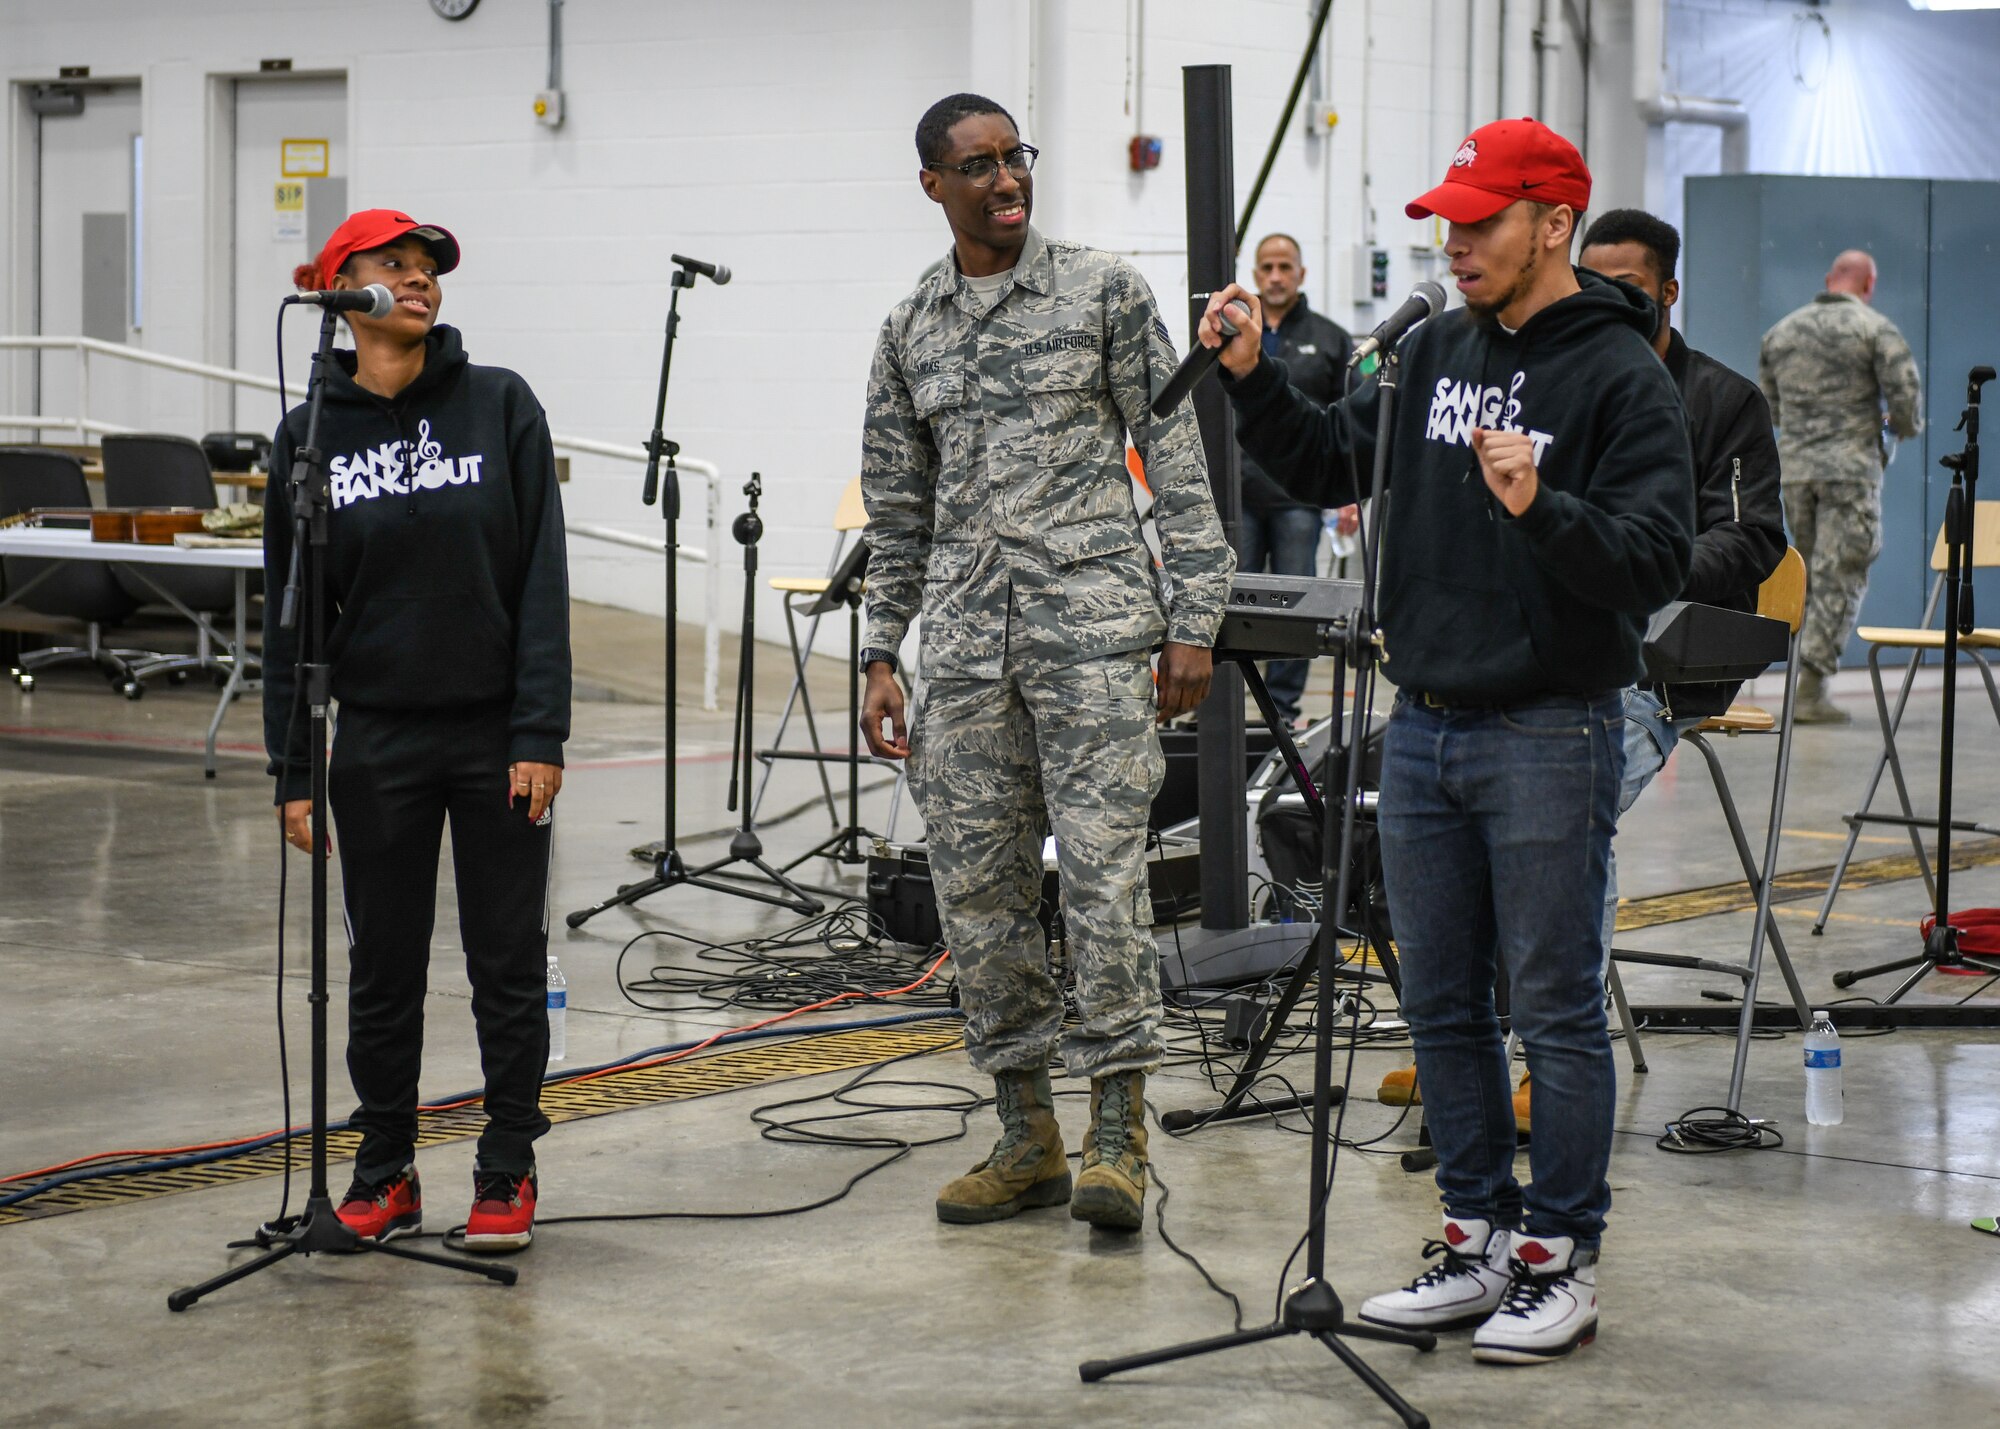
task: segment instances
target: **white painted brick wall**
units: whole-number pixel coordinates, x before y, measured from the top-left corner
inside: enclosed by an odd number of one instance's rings
[[[667,429],[687,450],[724,468],[725,618],[734,626],[741,563],[726,531],[751,468],[767,477],[765,574],[813,574],[824,568],[833,504],[856,468],[866,364],[881,317],[949,243],[941,215],[918,191],[911,131],[925,105],[951,90],[973,86],[1010,107],[1044,152],[1036,218],[1045,231],[1133,254],[1184,341],[1185,279],[1181,65],[1232,64],[1239,198],[1253,181],[1308,31],[1308,0],[1146,0],[1143,108],[1144,127],[1167,141],[1163,167],[1140,177],[1126,170],[1129,0],[571,0],[564,10],[566,124],[553,133],[533,123],[528,102],[544,81],[546,9],[530,0],[488,0],[464,23],[439,21],[420,0],[85,0],[0,0],[0,73],[12,81],[53,78],[60,64],[143,80],[147,139],[147,346],[188,357],[207,354],[208,75],[250,72],[264,56],[349,75],[352,203],[403,206],[460,234],[467,260],[447,282],[446,319],[464,327],[474,359],[520,369],[562,433],[635,444],[649,427],[672,250],[730,264],[737,280],[685,294]],[[1375,241],[1393,252],[1392,303],[1416,275],[1409,251],[1429,230],[1402,217],[1401,203],[1436,180],[1463,133],[1467,41],[1462,0],[1340,0],[1333,9],[1329,92],[1342,117],[1333,138],[1307,142],[1294,121],[1252,227],[1292,231],[1305,245],[1310,297],[1344,325],[1366,329],[1375,309],[1352,301],[1353,250],[1365,234],[1362,173],[1372,176]],[[653,532],[660,522],[638,502],[639,468],[579,457],[565,501],[573,518]],[[641,609],[661,608],[658,562],[579,539],[571,549],[576,593]],[[139,424],[198,432],[197,387],[177,378],[153,382]],[[21,107],[4,110],[9,236],[21,228]],[[28,302],[17,254],[0,269],[0,311],[9,330],[26,330]],[[700,544],[701,504],[691,489],[685,541]],[[685,571],[684,611],[700,612],[700,577]],[[758,613],[765,634],[780,629],[775,601]]]

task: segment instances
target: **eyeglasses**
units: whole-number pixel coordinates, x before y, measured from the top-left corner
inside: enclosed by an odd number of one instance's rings
[[[995,182],[1002,161],[1011,176],[1017,180],[1025,180],[1032,171],[1039,152],[1037,148],[1023,144],[1006,154],[1001,162],[989,156],[981,156],[959,164],[947,164],[935,161],[927,163],[924,167],[959,172],[976,188],[987,188]]]

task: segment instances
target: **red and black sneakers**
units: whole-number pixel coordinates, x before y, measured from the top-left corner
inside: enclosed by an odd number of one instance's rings
[[[355,1176],[337,1212],[338,1219],[361,1239],[383,1241],[419,1231],[422,1221],[421,1190],[415,1166],[411,1164],[382,1181],[371,1182]]]
[[[474,1202],[461,1240],[466,1251],[485,1253],[505,1253],[524,1249],[531,1243],[537,1196],[537,1182],[534,1170],[518,1173],[475,1169]]]

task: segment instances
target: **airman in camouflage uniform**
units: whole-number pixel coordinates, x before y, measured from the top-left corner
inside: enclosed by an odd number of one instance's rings
[[[877,754],[909,754],[944,928],[956,963],[973,1067],[997,1077],[1004,1136],[992,1155],[939,1198],[944,1220],[990,1220],[1069,1199],[1070,1180],[1052,1115],[1046,1065],[1059,1046],[1069,1073],[1093,1080],[1093,1127],[1072,1210],[1079,1218],[1135,1230],[1144,1186],[1143,1074],[1159,1063],[1160,990],[1144,858],[1148,814],[1165,770],[1154,721],[1199,698],[1234,563],[1216,514],[1191,404],[1155,420],[1148,407],[1177,360],[1147,284],[1124,260],[1071,243],[1048,241],[1027,224],[1030,154],[1003,110],[972,96],[954,96],[926,163],[926,190],[947,208],[956,244],[883,324],[869,377],[862,477],[869,522],[866,737]],[[1053,833],[1080,1020],[1067,1031],[1038,918],[1045,837]],[[924,688],[906,746],[881,734],[884,718],[902,730],[893,656],[919,612]],[[1145,461],[1162,553],[1159,570],[1142,536],[1124,460],[1127,434]],[[1157,696],[1148,651],[1166,641]]]
[[[1778,430],[1784,504],[1793,542],[1807,561],[1810,579],[1801,642],[1803,674],[1795,716],[1802,722],[1845,722],[1848,716],[1825,697],[1824,680],[1833,673],[1859,613],[1870,569],[1881,547],[1881,480],[1889,453],[1883,425],[1897,438],[1913,437],[1921,430],[1919,377],[1911,349],[1891,320],[1870,307],[1876,277],[1873,259],[1856,249],[1836,258],[1824,293],[1779,321],[1763,338],[1758,376]]]

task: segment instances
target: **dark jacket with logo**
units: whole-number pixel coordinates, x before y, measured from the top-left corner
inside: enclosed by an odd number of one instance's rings
[[[1639,290],[1579,270],[1580,291],[1543,309],[1512,334],[1456,309],[1419,326],[1403,343],[1383,551],[1379,622],[1386,640],[1385,674],[1401,688],[1461,703],[1507,706],[1551,695],[1597,696],[1631,684],[1642,674],[1641,643],[1649,615],[1682,592],[1689,570],[1695,521],[1686,420],[1674,384],[1648,343],[1656,310]],[[1294,487],[1321,506],[1353,502],[1372,458],[1380,387],[1376,379],[1347,401],[1323,408],[1289,386],[1283,363],[1267,359],[1232,388],[1239,438],[1266,468],[1296,472]],[[1469,440],[1474,426],[1526,432],[1535,440],[1539,493],[1521,517],[1511,518],[1485,485]]]
[[[1342,396],[1346,366],[1354,345],[1350,334],[1339,324],[1311,309],[1303,292],[1276,329],[1277,352],[1273,355],[1267,342],[1265,352],[1283,359],[1293,387],[1315,402],[1328,405]],[[1241,464],[1242,505],[1247,509],[1269,510],[1310,504],[1291,491],[1282,469],[1276,476],[1265,471],[1244,449]]]
[[[569,729],[571,684],[565,539],[556,468],[544,412],[525,381],[510,370],[469,364],[457,330],[440,324],[429,335],[423,372],[394,399],[379,397],[354,382],[354,353],[338,351],[328,378],[319,437],[330,475],[327,654],[335,700],[376,709],[424,709],[505,702],[510,708],[510,759],[559,764]],[[302,634],[278,623],[295,539],[289,476],[294,452],[304,442],[308,410],[303,403],[291,410],[275,436],[265,520],[264,720],[270,772],[278,777],[278,802],[309,797],[305,720],[290,720]]]
[[[1690,573],[1679,599],[1744,611],[1755,610],[1759,585],[1777,568],[1787,548],[1780,485],[1780,463],[1768,405],[1757,384],[1689,346],[1677,331],[1671,334],[1666,366],[1681,393],[1686,412],[1694,467],[1697,530]],[[1740,687],[1738,682],[1670,686],[1665,697],[1674,716],[1716,715],[1727,709]]]

